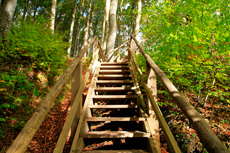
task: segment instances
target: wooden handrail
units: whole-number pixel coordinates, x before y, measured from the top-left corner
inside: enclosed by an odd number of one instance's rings
[[[128,40],[122,44],[108,53],[107,52],[106,58],[107,58],[118,49],[119,49],[129,42]]]
[[[143,55],[150,66],[154,71],[167,90],[170,95],[188,119],[192,126],[194,128],[198,135],[202,143],[207,150],[211,153],[229,153],[229,152],[225,146],[224,146],[211,129],[210,127],[197,110],[181,95],[177,89],[167,77],[164,72],[160,69],[150,57],[147,53],[145,53],[144,49],[138,42],[132,34],[131,37],[139,48],[142,54]]]
[[[104,57],[103,51],[101,47],[100,42],[98,40],[99,52],[104,63],[105,61],[106,63],[105,55]]]
[[[77,94],[75,98],[72,106],[68,116],[62,129],[62,131],[57,142],[56,146],[54,150],[54,153],[61,153],[63,150],[68,134],[72,124],[77,110],[80,102],[81,101],[81,97],[91,72],[94,64],[98,57],[99,56],[95,56],[92,61],[89,67],[88,68],[83,80]],[[97,49],[96,55],[98,54],[98,50]]]
[[[72,74],[74,70],[75,69],[82,58],[84,54],[88,49],[91,44],[96,40],[97,36],[95,36],[86,46],[85,48],[80,51],[78,55],[72,62],[54,85],[46,96],[41,104],[35,111],[31,118],[28,121],[17,137],[7,151],[7,153],[22,153],[26,151],[30,143],[38,129],[41,125],[49,111],[54,101],[54,100],[60,93]]]
[[[175,139],[171,131],[166,122],[164,117],[161,112],[159,107],[154,98],[142,74],[141,70],[138,65],[136,61],[135,60],[134,54],[129,50],[129,52],[131,56],[131,58],[139,75],[143,86],[145,90],[148,95],[150,101],[153,109],[154,109],[155,112],[159,122],[162,128],[168,144],[170,144],[169,145],[171,152],[175,153],[179,153],[181,152]]]

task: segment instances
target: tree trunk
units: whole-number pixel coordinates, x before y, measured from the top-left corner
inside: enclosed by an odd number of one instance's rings
[[[94,15],[95,15],[93,11],[94,9],[94,7],[92,7],[92,10],[90,16],[89,29],[89,33],[88,40],[93,37],[93,29],[92,28]]]
[[[138,35],[139,37],[139,31],[140,25],[141,15],[142,5],[142,1],[140,0],[138,0],[138,12],[136,16],[135,32],[135,37],[138,41],[139,40]]]
[[[110,53],[114,48],[116,37],[116,13],[118,0],[111,0],[110,8],[109,17],[109,31],[107,43],[106,48],[106,54]],[[107,61],[110,57],[107,56]]]
[[[24,7],[22,20],[25,21],[25,17],[26,15],[29,2],[29,0],[26,0],[25,2],[25,6]]]
[[[1,1],[0,12],[0,38],[5,39],[5,37],[9,34],[11,27],[14,14],[17,2],[17,0],[3,0],[5,1]],[[3,40],[0,40],[0,44],[1,42]]]
[[[118,46],[120,46],[120,41],[121,43],[120,39],[121,29],[121,21],[120,23],[122,11],[123,0],[121,0],[120,6],[120,10],[118,20]]]
[[[50,28],[53,34],[54,34],[55,18],[56,6],[56,0],[52,0],[51,13],[51,19],[50,24]]]
[[[103,39],[101,39],[101,44],[102,42],[101,47],[102,45],[102,50],[105,51],[106,49],[106,45],[108,37],[109,29],[109,18],[110,4],[110,0],[106,0],[106,2],[104,10],[105,25],[105,26],[103,30],[104,32]]]
[[[87,11],[86,25],[84,31],[83,43],[81,47],[82,50],[87,44],[88,37],[89,27],[90,14],[92,5],[92,1],[94,0],[89,0],[89,7]],[[88,53],[86,51],[85,56],[86,57]]]
[[[71,48],[72,44],[73,29],[74,27],[75,17],[77,8],[77,4],[78,0],[75,0],[74,9],[72,15],[72,19],[70,28],[69,37],[69,46],[67,50],[68,56],[70,57]]]
[[[79,37],[80,27],[80,23],[81,19],[84,6],[84,1],[86,0],[81,0],[81,9],[79,15],[77,26],[76,36],[75,40],[74,49],[74,59],[76,56],[78,50],[80,50],[76,48],[80,48],[76,46],[79,46]]]
[[[134,18],[133,20],[134,15],[135,3],[135,1],[132,1],[132,8],[131,12],[132,10],[131,15],[131,34],[135,33],[134,32]]]

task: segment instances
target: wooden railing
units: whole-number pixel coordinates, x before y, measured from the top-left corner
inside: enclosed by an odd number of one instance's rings
[[[55,98],[59,95],[63,88],[72,75],[72,81],[71,92],[72,106],[63,128],[58,140],[56,147],[54,152],[62,152],[65,143],[67,138],[68,133],[71,127],[72,134],[73,136],[76,129],[77,119],[80,115],[81,111],[76,111],[81,109],[81,97],[87,81],[91,71],[95,68],[95,64],[99,61],[98,56],[99,48],[101,48],[100,44],[96,35],[86,46],[85,48],[81,50],[76,58],[72,62],[64,72],[46,96],[40,105],[35,111],[31,118],[28,121],[17,137],[7,151],[7,153],[22,153],[26,151],[30,143],[38,129],[41,125],[48,113],[53,104]],[[82,73],[81,72],[81,60],[86,52],[93,43],[93,59],[82,82],[81,78]],[[105,59],[103,53],[100,50],[100,56],[104,62]]]
[[[137,63],[136,63],[134,55],[136,46],[138,47],[141,53],[144,57],[145,58],[147,63],[147,67],[151,68],[162,83],[165,87],[167,91],[173,99],[178,106],[189,120],[190,123],[197,133],[202,143],[207,150],[211,153],[229,153],[229,152],[225,146],[224,146],[211,129],[210,127],[197,110],[181,95],[177,89],[167,77],[164,72],[160,69],[150,57],[147,53],[145,53],[144,49],[138,42],[134,37],[132,34],[131,36],[129,54],[130,57],[134,63],[137,72],[138,72],[141,79],[142,84],[144,87],[154,110],[161,126],[166,137],[168,143],[172,152],[180,152],[178,147],[172,134],[168,127],[168,126],[154,98],[143,77],[140,69]]]

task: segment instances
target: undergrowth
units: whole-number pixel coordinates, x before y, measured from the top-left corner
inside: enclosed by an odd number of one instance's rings
[[[6,140],[9,132],[18,133],[24,126],[27,121],[41,101],[42,97],[48,92],[50,88],[55,82],[66,67],[68,63],[67,61],[65,48],[67,47],[67,44],[63,42],[63,38],[58,33],[52,34],[48,26],[48,22],[41,18],[39,18],[36,22],[32,23],[26,22],[21,23],[12,27],[11,32],[8,37],[8,42],[0,44],[0,60],[1,64],[0,68],[1,72],[0,79],[0,127],[0,150],[5,149],[2,145],[3,141]],[[61,95],[58,99],[62,99]]]

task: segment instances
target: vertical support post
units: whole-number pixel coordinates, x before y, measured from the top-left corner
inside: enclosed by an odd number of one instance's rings
[[[120,49],[118,49],[117,52],[118,57],[117,58],[117,62],[120,62],[120,54],[119,56],[120,52]]]
[[[71,107],[77,94],[81,84],[82,80],[82,61],[80,61],[78,65],[74,71],[72,75],[71,86]],[[74,137],[77,126],[80,116],[80,115],[82,111],[82,100],[81,98],[79,105],[79,106],[74,119],[71,127],[71,141]]]
[[[153,139],[155,136],[155,140],[160,144],[159,127],[159,122],[153,109],[149,100],[148,98],[147,107],[147,111],[149,115],[149,124],[151,131],[152,135],[153,133]],[[151,91],[153,96],[154,96],[155,100],[156,103],[157,101],[157,89],[156,76],[155,72],[151,69],[150,65],[146,62],[146,68],[145,66],[146,76],[147,84]]]

